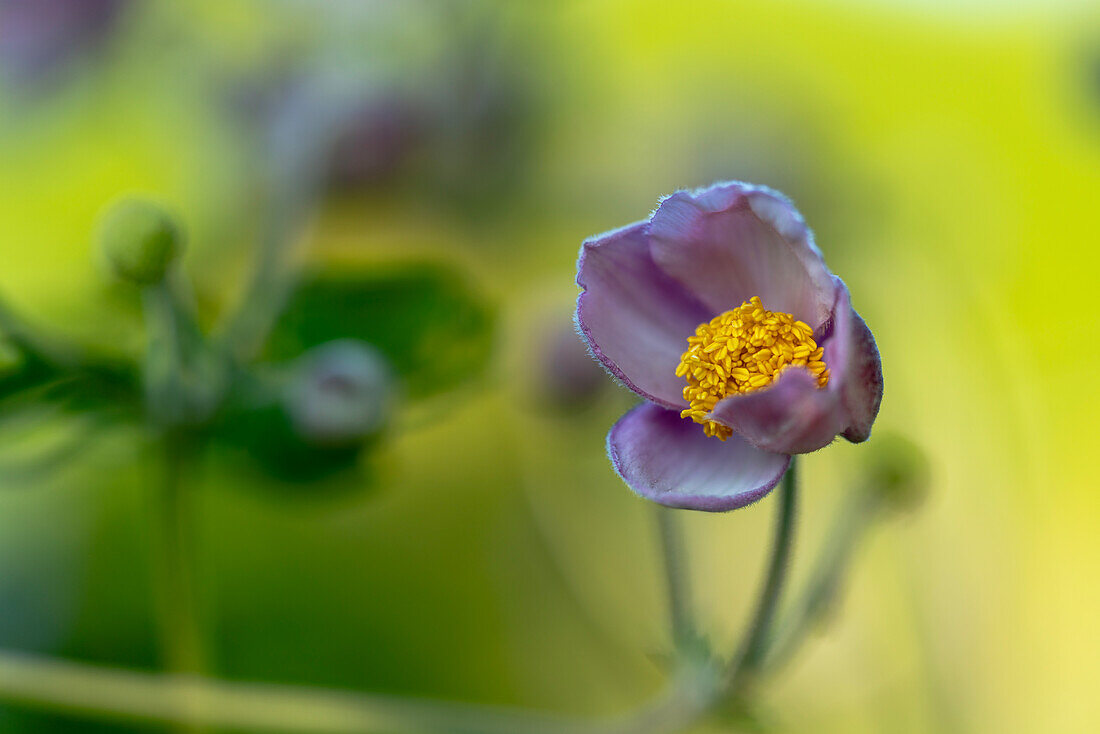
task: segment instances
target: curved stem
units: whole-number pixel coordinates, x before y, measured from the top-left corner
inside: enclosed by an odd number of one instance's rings
[[[733,668],[731,688],[735,690],[758,669],[766,654],[776,611],[789,564],[793,541],[795,512],[797,497],[797,458],[792,456],[790,465],[783,479],[779,493],[780,503],[778,511],[775,540],[765,582],[752,623],[748,630]]]
[[[680,679],[663,695],[626,715],[606,719],[584,720],[503,708],[428,701],[281,685],[222,681],[194,676],[144,673],[0,651],[0,700],[36,708],[66,711],[105,721],[170,724],[202,727],[307,734],[376,734],[381,731],[397,734],[655,734],[680,730],[698,720],[711,702],[696,695],[690,680]]]
[[[666,586],[669,602],[670,619],[674,644],[678,650],[682,651],[694,642],[697,637],[692,609],[689,571],[686,561],[683,535],[679,517],[676,510],[658,506],[655,511],[660,535],[666,575]]]

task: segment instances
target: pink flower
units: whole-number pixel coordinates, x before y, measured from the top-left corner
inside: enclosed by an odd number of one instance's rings
[[[615,470],[636,493],[666,506],[712,511],[732,510],[756,501],[777,485],[794,454],[816,451],[840,435],[856,443],[868,438],[883,395],[881,363],[872,333],[851,305],[847,286],[828,270],[800,214],[786,197],[767,188],[738,182],[726,182],[690,192],[680,191],[664,199],[649,219],[588,239],[582,246],[578,267],[577,325],[593,354],[614,376],[647,401],[624,415],[610,430],[606,443]]]

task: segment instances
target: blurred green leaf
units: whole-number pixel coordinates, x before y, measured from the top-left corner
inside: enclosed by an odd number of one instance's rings
[[[58,339],[26,323],[0,299],[0,415],[10,411],[13,405],[23,405],[35,402],[63,403],[72,409],[85,409],[131,407],[138,395],[139,379],[137,368],[133,365]]]
[[[355,466],[363,447],[359,445],[328,447],[319,447],[308,444],[296,433],[280,403],[273,401],[260,405],[253,405],[250,409],[230,412],[216,428],[214,437],[220,441],[243,449],[271,475],[284,479],[292,486],[296,483],[311,482],[324,479]]]
[[[136,371],[104,367],[83,367],[67,372],[35,358],[28,358],[20,368],[0,375],[0,419],[24,408],[36,404],[62,405],[67,411],[76,412],[101,410],[113,413],[130,411],[141,413],[140,386]]]
[[[308,274],[291,300],[268,345],[268,357],[273,360],[288,360],[310,348],[335,339],[356,338],[374,345],[385,355],[402,381],[406,396],[420,398],[450,390],[481,374],[490,359],[494,314],[488,305],[459,274],[444,265],[432,263],[405,263],[372,268],[325,270]]]
[[[372,436],[336,445],[319,445],[312,443],[297,431],[282,399],[288,372],[282,368],[269,366],[256,371],[239,373],[230,391],[230,400],[207,435],[219,447],[244,452],[256,468],[262,470],[265,479],[257,485],[294,496],[305,490],[311,497],[341,493],[333,489],[356,489],[363,486],[365,477],[362,458],[374,448],[378,437]],[[356,482],[339,481],[339,477],[353,471],[359,473]]]
[[[22,363],[20,370],[0,377],[0,479],[5,487],[26,486],[66,466],[94,441],[97,434],[103,427],[120,418],[141,416],[141,412],[134,385],[126,383],[120,374],[81,369],[66,375],[37,359],[31,358]]]
[[[59,372],[42,360],[20,353],[18,361],[12,360],[7,362],[0,371],[0,401],[13,397],[26,390],[45,385],[58,379]]]

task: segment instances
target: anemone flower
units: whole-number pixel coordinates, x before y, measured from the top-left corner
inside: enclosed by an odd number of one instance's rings
[[[851,305],[848,287],[828,270],[799,212],[786,197],[765,187],[727,181],[693,191],[679,191],[663,199],[650,218],[584,241],[578,264],[577,326],[595,358],[615,377],[646,401],[621,417],[607,435],[608,454],[617,473],[639,495],[671,507],[713,511],[733,510],[759,500],[778,484],[795,454],[811,452],[830,444],[838,434],[855,443],[867,440],[881,401],[883,385],[880,359],[872,333]]]

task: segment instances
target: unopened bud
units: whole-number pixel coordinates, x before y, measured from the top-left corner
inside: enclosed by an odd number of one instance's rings
[[[898,434],[885,433],[875,436],[868,446],[874,450],[868,452],[870,456],[866,476],[869,490],[879,495],[888,507],[898,510],[911,510],[920,504],[927,494],[931,475],[930,463],[924,451],[910,440]]]
[[[543,338],[538,365],[542,391],[551,404],[570,410],[589,404],[612,385],[604,371],[590,354],[570,321],[562,319],[551,324],[540,334]]]
[[[309,443],[326,446],[342,446],[356,443],[378,432],[386,423],[393,401],[394,380],[388,363],[375,348],[363,342],[349,339],[331,342],[314,348],[299,358],[284,395],[284,404],[296,432]]]
[[[184,240],[182,231],[174,219],[159,206],[149,201],[140,199],[123,199],[110,207],[102,219],[99,234],[100,247],[112,269],[119,277],[140,285],[150,285],[162,280],[172,262],[182,253]]]

